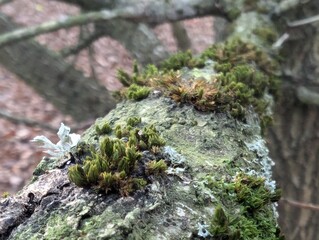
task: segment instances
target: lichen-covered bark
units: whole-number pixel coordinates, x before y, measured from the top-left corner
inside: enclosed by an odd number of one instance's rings
[[[272,162],[268,156],[268,151],[261,137],[258,116],[252,112],[247,115],[245,123],[237,120],[224,113],[206,113],[200,112],[188,105],[179,105],[172,100],[161,95],[160,91],[153,91],[149,97],[139,102],[127,101],[121,103],[103,119],[97,119],[97,124],[106,121],[113,125],[124,123],[130,117],[141,117],[142,124],[154,124],[161,135],[166,140],[166,145],[162,150],[163,156],[173,163],[165,175],[154,177],[153,181],[144,190],[139,190],[129,197],[122,197],[117,194],[101,194],[91,189],[79,188],[69,181],[67,174],[69,166],[73,164],[71,159],[67,164],[63,164],[68,158],[58,160],[44,159],[35,171],[35,175],[31,182],[20,191],[16,196],[1,199],[0,206],[0,233],[1,239],[199,239],[203,232],[209,231],[215,208],[219,204],[226,205],[228,192],[219,185],[209,188],[206,182],[212,180],[230,182],[235,180],[238,173],[243,173],[253,176],[263,176],[269,192],[274,191],[273,184],[271,180],[271,168]],[[276,214],[272,204],[268,203],[264,211],[269,213],[264,220],[276,230]],[[94,125],[82,135],[82,141],[93,144],[97,142],[96,129]],[[205,74],[212,70],[205,69]],[[233,203],[240,208],[240,203]],[[227,214],[233,214],[226,209]]]

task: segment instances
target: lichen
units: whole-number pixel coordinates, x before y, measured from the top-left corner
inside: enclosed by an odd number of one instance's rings
[[[99,145],[97,150],[93,144],[89,148],[89,153],[82,164],[77,164],[69,168],[68,176],[70,180],[80,187],[86,188],[91,187],[100,191],[120,193],[121,195],[126,196],[137,190],[146,186],[150,181],[149,175],[163,175],[168,166],[164,159],[156,160],[152,160],[144,151],[148,151],[152,158],[156,158],[161,149],[166,143],[160,136],[154,126],[150,125],[143,128],[135,127],[141,123],[141,118],[133,117],[127,119],[125,126],[117,125],[112,129],[109,123],[104,123],[106,131],[101,131],[101,128],[96,127],[98,136],[103,134],[99,141]],[[114,134],[105,136],[106,133]]]

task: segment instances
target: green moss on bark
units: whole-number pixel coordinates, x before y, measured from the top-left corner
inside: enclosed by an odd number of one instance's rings
[[[220,203],[215,209],[214,215],[212,218],[209,231],[214,239],[235,239],[239,240],[254,239],[263,239],[267,240],[284,239],[276,225],[276,220],[273,213],[272,204],[273,203],[278,201],[280,197],[280,190],[270,190],[265,185],[265,179],[261,177],[257,177],[241,173],[232,180],[212,180],[212,178],[207,178],[207,185],[213,192],[217,193],[216,196]]]
[[[82,164],[77,164],[69,168],[68,176],[70,180],[80,187],[87,188],[91,187],[100,191],[120,193],[121,195],[126,196],[141,188],[145,187],[150,181],[149,175],[158,175],[163,174],[167,168],[167,164],[163,159],[158,161],[154,160],[152,161],[143,154],[142,151],[148,150],[152,158],[156,158],[156,154],[160,152],[161,148],[165,145],[165,141],[160,136],[154,126],[147,126],[140,128],[134,127],[141,123],[141,118],[136,117],[128,118],[125,126],[118,125],[112,129],[109,123],[104,123],[101,128],[96,125],[95,130],[97,135],[104,135],[100,138],[98,150],[93,144],[89,148],[89,153],[81,153],[87,156]],[[113,135],[103,136],[108,133]]]
[[[191,104],[198,110],[203,111],[208,111],[227,112],[237,119],[244,120],[249,106],[252,106],[259,115],[261,122],[261,126],[264,127],[271,122],[271,117],[269,113],[269,99],[265,98],[265,94],[277,95],[279,84],[278,78],[276,77],[277,67],[277,63],[273,60],[263,51],[250,43],[246,43],[238,39],[234,39],[221,44],[216,44],[207,49],[200,55],[196,57],[189,52],[181,53],[171,56],[168,60],[164,61],[159,69],[152,65],[141,72],[135,70],[133,74],[128,82],[132,82],[131,86],[125,90],[123,95],[130,99],[139,100],[145,98],[148,94],[150,89],[154,89],[161,90],[164,94],[177,102]],[[192,76],[189,80],[185,80],[183,76],[183,68],[202,68],[212,60],[215,62],[211,67],[215,69],[215,73],[210,75],[210,79]],[[136,94],[144,91],[147,86],[147,94]],[[123,76],[127,76],[126,72]]]

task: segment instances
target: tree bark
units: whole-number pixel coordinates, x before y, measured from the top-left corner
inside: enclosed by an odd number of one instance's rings
[[[105,115],[109,111],[114,108],[115,103],[107,90],[95,80],[84,77],[82,73],[66,62],[59,56],[33,41],[24,41],[4,47],[0,49],[0,61],[3,66],[18,76],[45,98],[59,109],[63,113],[72,116],[75,120],[80,121],[86,120]],[[7,32],[16,28],[16,25],[3,15],[1,15],[0,22],[0,32]]]
[[[319,1],[309,1],[282,12],[275,21],[282,33],[286,32],[290,35],[289,39],[283,44],[281,52],[282,55],[283,83],[281,98],[276,105],[274,126],[269,133],[269,146],[272,158],[277,162],[274,171],[275,176],[283,190],[283,197],[292,200],[301,202],[305,204],[319,204],[319,195],[318,197],[319,181],[318,174],[319,164],[318,160],[319,154],[318,122],[319,114],[319,108],[315,98],[319,92],[319,55],[318,40],[319,38],[318,23],[309,24],[298,27],[288,27],[286,23],[315,16],[319,11]],[[319,212],[291,205],[286,202],[282,202],[279,206],[280,216],[280,223],[286,233],[288,239],[295,240],[299,239],[308,240],[313,240],[318,239],[318,231]]]
[[[259,193],[250,192],[248,197],[233,190],[236,184],[237,191],[245,190],[252,191],[261,187],[266,195],[274,191],[270,173],[271,163],[265,143],[261,138],[258,117],[252,112],[248,113],[246,123],[236,120],[225,113],[201,112],[188,105],[178,105],[173,100],[163,96],[158,91],[154,91],[145,99],[139,102],[127,101],[121,103],[103,119],[98,119],[95,124],[85,132],[81,139],[82,144],[71,150],[73,156],[59,159],[44,158],[35,171],[33,180],[14,197],[9,197],[0,201],[0,239],[29,239],[33,237],[39,239],[157,239],[202,239],[203,235],[208,239],[214,239],[213,235],[225,238],[247,234],[244,229],[255,234],[256,240],[270,233],[274,239],[278,239],[274,206],[268,198],[255,208],[244,200],[251,201],[252,196],[259,198]],[[152,157],[165,159],[169,166],[166,173],[149,177],[146,187],[129,196],[121,196],[117,193],[99,193],[93,189],[76,187],[67,177],[69,167],[84,157],[79,151],[84,143],[96,146],[106,135],[100,136],[97,129],[107,122],[114,129],[116,125],[125,125],[129,117],[141,117],[141,126],[154,125],[165,141],[165,147],[156,149],[157,155],[152,155],[150,151],[143,151],[141,160],[138,165]],[[202,69],[204,76],[216,74],[210,64],[207,68]],[[250,178],[257,179],[264,179],[261,185],[250,182]],[[196,73],[183,72],[185,79],[191,78]],[[248,207],[255,214],[242,215]],[[262,222],[266,223],[267,230],[257,227]],[[235,232],[232,225],[240,222]],[[138,130],[139,135],[145,134],[144,130]],[[144,170],[136,166],[137,172]],[[226,230],[217,230],[222,226]],[[114,132],[109,132],[112,139]],[[211,230],[217,227],[216,233]],[[216,210],[221,207],[226,210]],[[241,222],[244,216],[246,222]],[[124,137],[119,141],[125,141]]]

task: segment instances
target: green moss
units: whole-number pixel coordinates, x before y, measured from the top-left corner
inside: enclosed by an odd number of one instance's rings
[[[138,101],[143,99],[147,97],[148,96],[150,92],[150,88],[137,85],[138,84],[132,83],[127,90],[126,95],[127,98],[129,99]]]
[[[193,57],[192,53],[189,50],[185,52],[179,52],[171,56],[161,64],[161,69],[165,71],[174,70],[178,70],[184,67],[193,68],[198,67],[202,67],[204,66],[204,62],[202,59]]]
[[[148,66],[145,70],[141,72],[135,67],[134,74],[130,77],[132,84],[125,90],[123,95],[130,99],[139,100],[145,98],[149,93],[150,89],[159,89],[167,96],[178,102],[193,105],[197,110],[204,111],[228,112],[237,119],[244,120],[249,106],[253,106],[255,112],[259,114],[261,124],[262,128],[271,122],[271,118],[268,114],[268,101],[264,97],[265,93],[269,93],[276,97],[279,86],[279,82],[276,76],[278,63],[273,60],[264,52],[254,45],[244,42],[237,38],[235,38],[222,44],[216,44],[207,49],[199,57],[194,57],[189,51],[184,53],[178,53],[162,63],[160,70],[152,65]],[[193,78],[186,81],[179,70],[184,67],[193,68],[203,67],[206,60],[212,60],[215,62],[214,67],[217,74],[213,75],[211,80],[207,80],[202,78]]]
[[[157,161],[151,171],[148,166],[153,166],[151,160],[145,159],[142,160],[143,154],[142,152],[146,150],[156,158],[157,154],[165,144],[165,141],[162,139],[153,125],[147,126],[141,129],[134,127],[141,123],[141,119],[137,117],[132,117],[127,119],[127,124],[123,126],[119,125],[116,126],[108,132],[117,136],[105,136],[100,139],[98,150],[93,145],[89,147],[89,153],[81,153],[86,156],[83,164],[77,164],[69,168],[68,174],[70,181],[74,182],[77,186],[85,188],[93,188],[106,193],[111,192],[119,193],[124,196],[128,195],[139,189],[143,188],[150,180],[148,175],[158,175],[164,172],[166,164],[164,160]]]
[[[213,180],[209,177],[206,183],[209,188],[214,192],[216,197],[220,203],[215,209],[215,213],[211,220],[209,232],[218,239],[265,239],[269,240],[278,239],[284,239],[280,234],[276,224],[276,220],[273,215],[271,203],[278,201],[280,197],[280,190],[270,191],[265,185],[265,179],[260,177],[251,176],[240,172],[232,181],[220,180]]]
[[[1,198],[8,198],[10,196],[9,192],[3,192],[1,196],[3,197]]]
[[[264,27],[262,28],[258,28],[253,31],[254,35],[255,34],[265,41],[266,43],[271,44],[275,42],[278,36],[277,35],[273,29],[269,27]]]
[[[165,161],[163,159],[158,161],[155,160],[148,162],[146,166],[146,171],[148,175],[152,175],[152,174],[156,175],[160,175],[164,173],[167,169],[167,165]]]
[[[112,128],[111,128],[109,123],[108,122],[104,122],[102,125],[102,126],[97,125],[95,126],[95,130],[98,135],[102,135],[110,133],[112,130]]]
[[[126,121],[128,126],[134,127],[141,123],[141,118],[139,117],[131,117],[126,120],[128,121]]]

